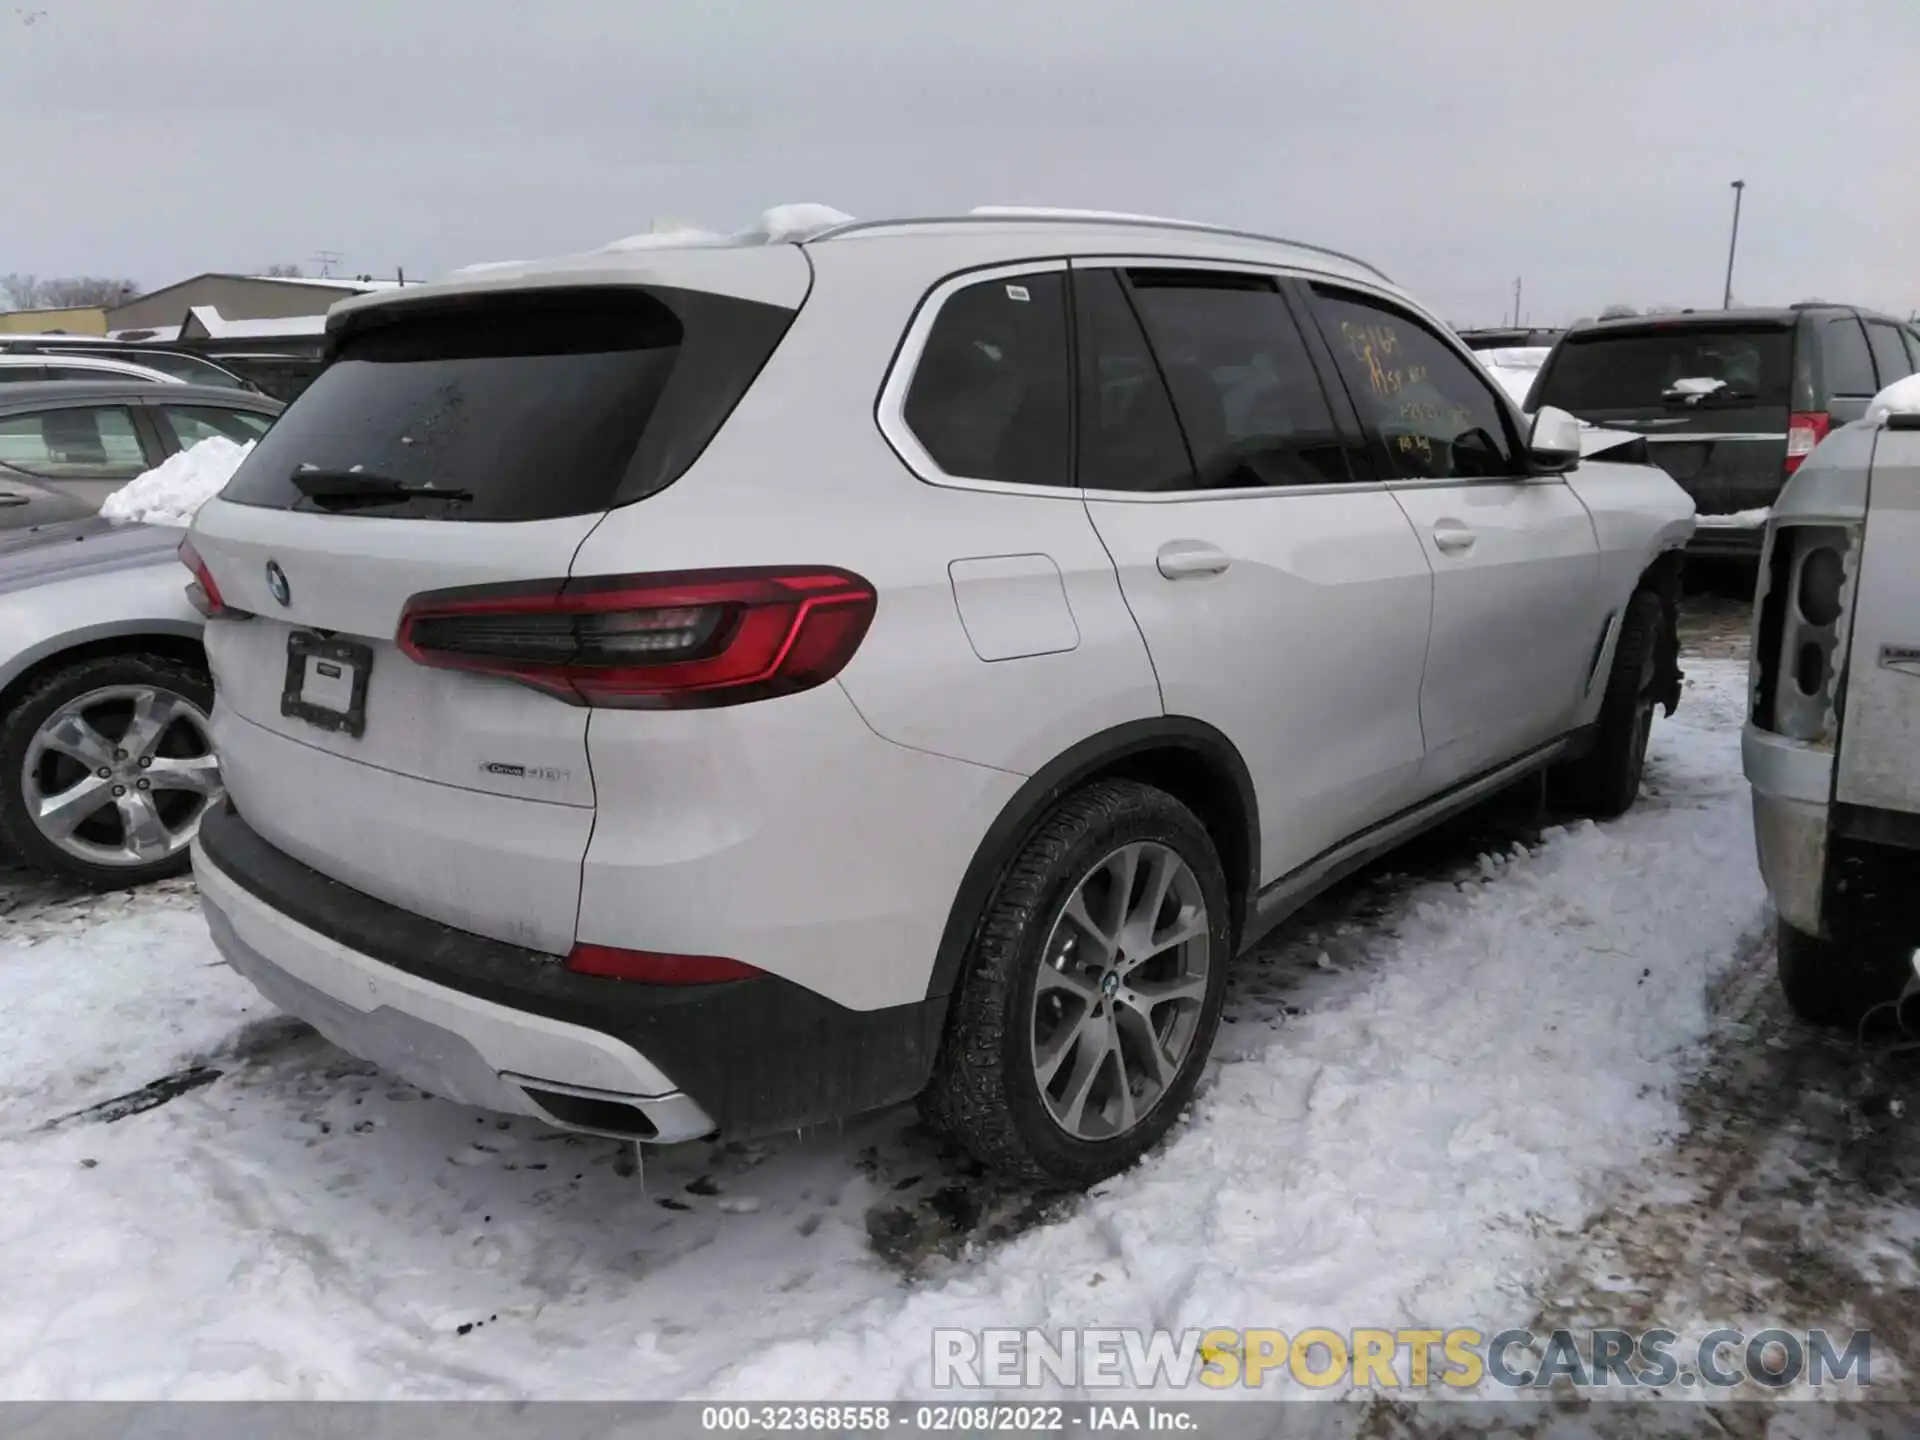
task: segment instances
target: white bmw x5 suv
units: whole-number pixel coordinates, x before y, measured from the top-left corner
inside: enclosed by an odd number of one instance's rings
[[[343,1047],[450,1099],[650,1143],[801,1127],[908,1098],[985,1162],[1051,1183],[1084,1184],[1128,1165],[1175,1120],[1207,1061],[1233,956],[1337,877],[1452,812],[1543,769],[1570,809],[1613,815],[1635,798],[1654,706],[1678,700],[1674,610],[1692,502],[1657,468],[1581,458],[1581,427],[1561,411],[1526,420],[1447,331],[1369,265],[1316,247],[1175,223],[1053,212],[845,225],[787,241],[602,252],[344,301],[329,317],[329,365],[199,516],[184,547],[218,688],[214,728],[230,800],[202,823],[194,861],[213,937],[236,970]]]

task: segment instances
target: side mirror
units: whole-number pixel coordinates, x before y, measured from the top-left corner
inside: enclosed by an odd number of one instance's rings
[[[1581,458],[1582,423],[1571,413],[1553,406],[1542,406],[1534,416],[1528,442],[1529,467],[1537,474],[1561,473],[1575,468]]]

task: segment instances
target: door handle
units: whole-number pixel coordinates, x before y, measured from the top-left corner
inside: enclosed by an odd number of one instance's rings
[[[1460,521],[1447,519],[1436,522],[1432,533],[1436,547],[1446,553],[1460,553],[1471,549],[1477,540],[1477,533]]]
[[[1232,563],[1231,557],[1223,551],[1211,545],[1193,541],[1174,541],[1162,546],[1157,553],[1157,567],[1164,577],[1170,579],[1214,575],[1224,572]]]

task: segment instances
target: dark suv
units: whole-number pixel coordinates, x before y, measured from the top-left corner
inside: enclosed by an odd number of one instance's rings
[[[1891,317],[1850,306],[1811,302],[1786,308],[1692,312],[1581,323],[1570,328],[1547,360],[1529,393],[1526,409],[1555,405],[1595,424],[1645,435],[1651,457],[1693,496],[1701,519],[1689,550],[1691,554],[1758,557],[1768,510],[1786,480],[1829,429],[1861,417],[1877,390],[1920,369],[1920,332]]]

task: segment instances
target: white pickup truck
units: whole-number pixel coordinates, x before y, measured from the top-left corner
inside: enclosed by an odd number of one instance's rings
[[[1759,862],[1779,916],[1779,972],[1788,1001],[1801,1017],[1823,1024],[1856,1025],[1874,1014],[1920,1024],[1920,562],[1920,376],[1883,390],[1865,419],[1833,432],[1785,486],[1768,525],[1754,615],[1751,706],[1743,737],[1744,770],[1752,786]]]

